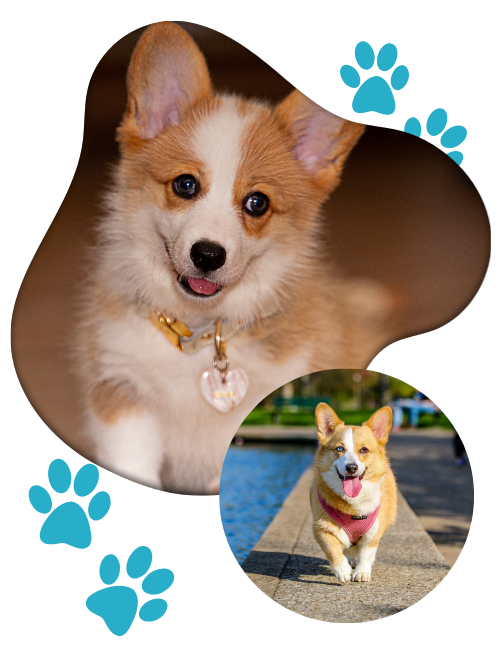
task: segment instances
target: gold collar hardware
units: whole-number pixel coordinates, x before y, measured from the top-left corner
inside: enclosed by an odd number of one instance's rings
[[[218,318],[215,323],[215,341],[216,357],[217,361],[223,361],[226,353],[226,340],[222,339],[222,327],[221,320],[222,319]]]
[[[273,317],[277,312],[272,312],[259,316],[251,323],[245,325],[237,321],[232,323],[227,322],[224,326],[224,340],[221,335],[221,323],[219,318],[219,324],[212,325],[211,330],[193,333],[188,328],[183,322],[169,317],[163,312],[154,308],[144,299],[139,299],[144,308],[142,312],[170,343],[180,351],[187,354],[194,354],[204,347],[211,345],[216,337],[216,356],[222,361],[221,357],[225,355],[226,341],[233,337],[244,329],[248,329],[253,326],[261,325],[263,321]],[[220,362],[217,367],[221,370]]]
[[[166,338],[169,342],[175,346],[178,350],[183,351],[183,347],[181,338],[187,338],[192,336],[192,332],[180,321],[174,320],[167,316],[163,312],[156,310],[151,312],[150,319],[153,324]]]

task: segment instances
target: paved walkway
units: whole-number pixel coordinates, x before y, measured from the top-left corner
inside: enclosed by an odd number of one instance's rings
[[[473,507],[473,482],[469,463],[460,468],[455,467],[452,446],[453,432],[437,428],[411,429],[398,433],[391,433],[388,446],[391,463],[397,478],[399,486],[404,496],[424,527],[430,535],[449,565],[453,566],[465,542],[469,530]],[[286,427],[269,426],[265,427],[241,427],[237,435],[249,440],[312,442],[317,438],[315,427]]]
[[[385,534],[380,545],[370,582],[341,585],[328,569],[328,563],[312,535],[312,519],[309,503],[309,489],[312,477],[312,469],[307,469],[262,537],[241,567],[261,590],[278,603],[295,612],[319,620],[335,622],[359,622],[379,619],[398,612],[417,602],[436,586],[447,574],[448,568],[441,555],[402,496],[399,500],[399,511],[397,521]]]
[[[440,429],[406,430],[391,434],[388,450],[400,490],[399,515],[395,525],[387,531],[380,545],[370,583],[351,583],[343,586],[328,572],[328,563],[312,535],[312,519],[309,506],[309,487],[312,476],[311,469],[306,471],[261,539],[241,568],[256,586],[286,609],[321,622],[475,622],[500,622],[500,574],[480,574],[492,568],[484,565],[479,543],[471,531],[474,466],[467,464],[460,468],[455,467],[452,442],[453,432]]]
[[[452,445],[452,433],[433,429],[421,434],[422,429],[398,434],[391,434],[388,446],[391,463],[401,491],[449,565],[453,566],[467,538],[473,511],[473,480],[469,463],[459,468],[455,466]]]

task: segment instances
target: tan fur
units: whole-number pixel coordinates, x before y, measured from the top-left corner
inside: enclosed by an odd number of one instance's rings
[[[94,387],[91,394],[91,407],[95,415],[108,424],[116,422],[119,417],[124,417],[133,410],[137,411],[140,407],[137,389],[133,385],[128,382],[115,383],[111,380],[105,380]]]
[[[242,216],[247,233],[252,236],[260,237],[281,228],[279,217],[291,214],[297,203],[307,204],[311,202],[311,190],[297,161],[290,153],[290,142],[276,118],[267,107],[261,107],[258,116],[246,133],[242,143],[243,156],[237,174],[237,181],[234,188],[234,195],[235,206],[240,206],[243,198],[251,192],[262,192],[270,198],[271,207],[263,217],[253,218],[244,213]],[[298,232],[307,230],[310,226],[314,213],[311,205],[311,210],[296,214],[293,226]]]
[[[144,444],[151,456],[137,475],[125,468],[139,455],[134,446],[131,458],[116,463],[117,471],[148,484],[186,493],[210,493],[218,479],[229,442],[246,414],[272,390],[304,373],[335,367],[364,368],[387,341],[382,327],[385,308],[372,291],[369,298],[352,283],[342,279],[318,245],[321,240],[321,205],[339,181],[344,161],[364,128],[332,115],[295,90],[278,108],[228,95],[213,95],[204,58],[188,35],[174,23],[159,23],[146,29],[133,54],[127,78],[129,103],[118,133],[121,156],[107,200],[108,213],[102,221],[81,317],[78,363],[88,404],[89,422],[99,458],[104,436],[119,445],[120,435],[112,433],[109,424],[124,428],[124,440],[128,440],[127,421],[137,417],[140,404],[149,432]],[[177,352],[148,321],[152,308],[186,324],[194,332],[213,331],[216,318],[238,331],[226,344],[232,368],[242,367],[249,376],[249,394],[235,410],[223,416],[203,401],[198,384],[203,371],[211,366],[214,350],[206,347],[191,356]],[[178,286],[178,278],[189,277],[192,226],[198,228],[200,238],[229,241],[227,263],[208,278],[221,286],[223,291],[207,300],[187,297]],[[269,196],[270,208],[261,218],[250,217],[243,208],[246,197],[257,190]],[[188,201],[173,192],[173,181],[183,173],[197,178],[201,191]],[[217,178],[217,166],[230,168],[231,178]],[[114,468],[113,453],[107,445],[105,456],[106,467]],[[154,462],[156,438],[161,437],[163,451]],[[230,151],[216,150],[226,137]],[[209,164],[213,151],[218,151],[214,170]]]
[[[299,91],[295,90],[288,96],[277,110],[276,113],[293,141],[298,144],[307,134],[307,119],[313,115],[321,113],[322,118],[312,136],[321,143],[320,152],[320,165],[317,165],[312,174],[311,180],[321,191],[329,193],[340,183],[340,174],[345,160],[363,132],[365,126],[344,120],[328,113],[312,102]]]
[[[327,404],[319,404],[316,410],[319,446],[314,463],[314,477],[311,488],[311,505],[313,517],[313,530],[315,538],[327,557],[333,572],[343,583],[347,580],[347,575],[338,568],[345,564],[345,557],[354,558],[361,555],[363,544],[373,552],[373,561],[377,547],[386,529],[394,522],[397,512],[397,489],[395,477],[390,467],[385,448],[392,423],[392,412],[388,407],[384,407],[373,414],[370,419],[361,426],[346,425]],[[369,541],[362,540],[370,535],[370,531],[360,538],[355,546],[352,547],[339,523],[326,512],[320,503],[318,493],[329,507],[350,515],[369,514],[361,509],[368,484],[381,484],[380,497],[375,499],[371,512],[381,503],[377,519],[378,529]],[[340,446],[344,446],[346,431],[351,427],[354,444],[354,451],[366,466],[360,494],[356,498],[348,499],[339,480],[335,490],[324,480],[328,473],[345,452],[336,451]],[[359,574],[355,572],[351,579],[358,581],[369,581],[371,571],[364,569]]]

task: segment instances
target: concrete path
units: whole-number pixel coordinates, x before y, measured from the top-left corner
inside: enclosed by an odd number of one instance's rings
[[[388,452],[401,491],[444,557],[449,566],[453,566],[467,538],[473,509],[473,481],[469,463],[460,468],[455,467],[452,445],[453,431],[436,428],[406,429],[399,433],[392,432],[389,439]],[[237,435],[247,441],[314,442],[317,438],[316,427],[282,427],[270,425],[265,427],[249,426],[241,427]]]
[[[475,467],[468,464],[460,468],[455,467],[452,443],[453,432],[440,429],[408,430],[391,434],[388,450],[400,490],[399,515],[395,524],[383,537],[373,569],[372,582],[342,585],[329,573],[327,561],[312,535],[312,520],[309,504],[309,487],[312,476],[310,469],[305,472],[275,518],[241,568],[256,586],[286,609],[321,622],[420,622],[500,622],[500,575],[481,571],[492,571],[483,563],[481,545],[472,532],[472,489]]]
[[[448,566],[432,541],[402,496],[399,500],[399,511],[397,521],[385,534],[379,548],[370,583],[350,583],[342,586],[328,570],[328,564],[312,533],[312,520],[309,504],[309,489],[312,478],[312,469],[307,469],[268,528],[241,567],[261,590],[278,603],[295,612],[319,620],[335,622],[361,622],[382,618],[407,608],[429,593],[447,574]]]

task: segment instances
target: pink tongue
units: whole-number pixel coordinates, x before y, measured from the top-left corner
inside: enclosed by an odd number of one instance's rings
[[[362,485],[359,477],[346,477],[343,481],[343,488],[347,496],[353,498],[357,496],[360,492],[362,488]]]
[[[217,290],[219,286],[217,283],[211,282],[201,278],[193,278],[189,277],[187,280],[190,287],[193,291],[200,294],[209,295],[213,295]]]

